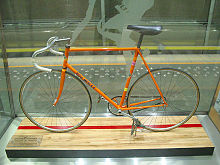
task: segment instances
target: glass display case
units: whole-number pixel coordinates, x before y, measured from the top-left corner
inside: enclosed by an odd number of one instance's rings
[[[50,1],[42,0],[40,2],[32,0],[11,1],[3,0],[0,4],[2,26],[1,27],[1,34],[5,39],[1,41],[2,50],[1,53],[1,91],[0,110],[2,117],[9,112],[9,116],[13,116],[14,112],[17,116],[24,116],[19,104],[19,92],[22,82],[31,74],[36,71],[31,62],[31,56],[34,51],[40,48],[45,47],[47,39],[52,36],[65,37],[71,37],[71,47],[99,47],[110,46],[114,47],[131,46],[135,46],[138,39],[138,33],[130,31],[125,28],[130,24],[137,25],[163,25],[163,31],[160,35],[144,37],[142,46],[145,57],[152,69],[157,68],[171,67],[183,70],[188,73],[195,79],[199,86],[201,95],[199,107],[196,114],[208,114],[211,106],[213,97],[216,92],[216,86],[219,82],[220,62],[220,17],[219,12],[220,8],[219,1],[211,0],[193,0],[193,5],[191,0],[140,0],[138,2],[131,0],[119,0],[115,1],[107,0],[83,0],[79,1],[59,0]],[[127,61],[128,54],[121,52],[116,53],[110,52],[104,54],[89,52],[83,53],[72,53],[70,59],[75,66],[96,85],[102,89],[107,87],[105,93],[113,97],[122,94],[124,85],[120,82],[125,82],[127,65],[131,66]],[[100,115],[109,113],[105,102],[97,103],[100,96],[91,91],[94,105],[92,112],[93,115]],[[61,68],[60,57],[55,58],[48,53],[46,58],[41,59],[40,64],[47,65],[53,68]],[[144,64],[139,64],[134,73],[134,79],[145,72],[142,66]],[[114,80],[116,88],[113,91],[111,85]],[[63,51],[63,47],[58,44],[57,49]],[[5,47],[5,55],[3,49]]]

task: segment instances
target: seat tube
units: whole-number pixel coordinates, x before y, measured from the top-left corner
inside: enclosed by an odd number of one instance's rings
[[[124,102],[125,97],[129,86],[132,75],[134,70],[137,59],[138,53],[138,47],[135,52],[135,55],[134,55],[132,63],[130,69],[129,75],[127,79],[125,87],[123,92],[121,101],[119,106],[122,107],[122,106]]]
[[[137,48],[140,48],[143,38],[144,34],[142,33],[141,33],[138,41]]]

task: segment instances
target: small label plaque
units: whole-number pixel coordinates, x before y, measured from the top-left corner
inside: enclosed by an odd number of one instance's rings
[[[40,146],[42,139],[43,136],[41,135],[14,135],[9,142],[8,147],[36,147]]]

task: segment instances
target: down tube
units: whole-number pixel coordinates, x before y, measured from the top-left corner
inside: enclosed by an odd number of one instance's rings
[[[69,64],[68,63],[66,64],[69,69],[74,73],[84,82],[88,85],[94,90],[97,92],[102,96],[109,102],[114,106],[116,107],[114,108],[119,108],[119,105],[118,105],[113,101],[99,89],[93,84],[88,80],[81,74]]]

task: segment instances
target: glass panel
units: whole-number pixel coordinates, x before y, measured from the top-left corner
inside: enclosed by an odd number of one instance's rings
[[[4,33],[3,35],[3,30],[1,24],[1,19],[0,22],[0,31],[1,41],[0,58],[0,139],[3,134],[9,123],[12,118],[11,115],[11,111],[10,106],[8,93],[6,79],[5,75],[5,71],[3,63],[3,53],[2,48],[3,44],[2,40]]]
[[[2,57],[1,55],[0,68],[1,66],[0,70],[1,69],[0,75],[1,79],[0,80],[1,84],[0,97],[0,112],[4,112],[4,113],[9,115],[10,113],[10,106],[8,96],[8,94],[6,80],[5,75],[3,62]],[[2,56],[2,51],[1,54]]]
[[[52,1],[42,0],[37,2],[33,0],[9,1],[1,1],[1,6],[9,59],[8,60],[16,112],[20,115],[23,114],[20,108],[18,96],[21,85],[26,78],[37,70],[32,65],[31,60],[31,56],[34,51],[45,46],[47,39],[52,36],[65,37],[71,37],[71,46],[76,47],[86,47],[91,46],[95,47],[104,46],[136,46],[139,36],[138,32],[127,30],[126,26],[130,24],[141,25],[162,25],[163,29],[161,34],[154,36],[145,36],[142,45],[144,56],[152,69],[170,67],[180,69],[188,73],[195,79],[199,86],[201,94],[201,98],[198,112],[208,112],[218,79],[220,70],[219,47],[219,3],[217,0],[214,9],[213,18],[209,35],[208,45],[213,47],[205,47],[205,39],[207,35],[207,29],[211,0],[169,0],[139,0],[138,2],[131,0],[119,0],[115,1],[107,0],[83,0],[79,1],[61,0],[56,0]],[[121,95],[126,78],[126,63],[129,59],[128,68],[131,64],[131,58],[126,59],[128,54],[120,52],[115,53],[111,52],[103,53],[85,52],[87,53],[73,53],[70,59],[70,63],[77,64],[76,68],[80,71],[96,85],[101,87],[107,94],[109,90],[116,95]],[[93,112],[102,113],[107,112],[106,103],[97,103],[99,95],[91,91],[94,105]],[[62,63],[62,57],[51,57],[43,58],[40,64],[49,65],[54,65],[53,68],[59,68]],[[141,75],[147,71],[140,62],[135,71],[132,83]],[[112,81],[117,85],[117,91],[112,92]],[[51,56],[48,52],[45,56]]]
[[[220,16],[219,12],[220,8],[220,2],[215,0],[215,4],[213,14],[213,18],[211,23],[211,27],[209,41],[209,45],[218,45],[219,47],[220,43],[220,35],[219,31],[220,25]],[[216,52],[219,53],[219,50]]]

